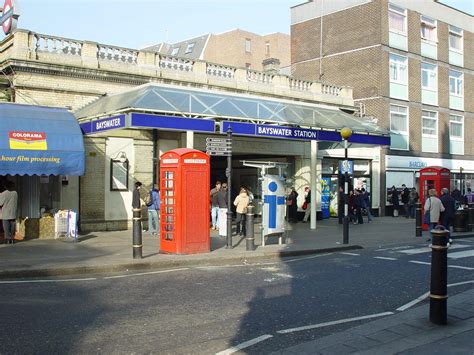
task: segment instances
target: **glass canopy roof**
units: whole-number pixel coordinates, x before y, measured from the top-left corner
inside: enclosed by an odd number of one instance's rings
[[[372,121],[366,118],[359,118],[343,112],[336,108],[321,107],[320,105],[281,99],[264,98],[259,96],[217,91],[201,90],[192,88],[150,83],[123,92],[102,97],[74,113],[78,119],[89,119],[129,111],[145,111],[165,114],[173,114],[188,117],[209,117],[219,119],[231,119],[249,122],[285,125],[338,130],[345,126],[349,127],[355,132],[383,135],[389,135],[388,131],[380,128]]]

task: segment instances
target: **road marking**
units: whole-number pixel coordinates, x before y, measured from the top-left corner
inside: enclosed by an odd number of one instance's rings
[[[467,284],[471,284],[472,282],[474,285],[474,280],[471,280],[467,281],[461,282],[450,284],[448,284],[447,287],[452,287],[459,286]]]
[[[304,260],[312,259],[321,257],[331,255],[334,253],[322,253],[324,254],[320,254],[306,257],[295,258],[293,259],[283,260],[280,262],[287,263],[294,262]]]
[[[176,269],[163,270],[148,272],[140,273],[128,274],[112,276],[105,277],[102,279],[114,279],[130,277],[135,276],[140,276],[156,274],[162,273],[166,273],[171,272],[188,270],[190,268],[180,268]]]
[[[375,257],[373,258],[384,260],[392,260],[390,261],[398,260],[397,258],[387,257]]]
[[[452,253],[448,253],[448,258],[457,259],[468,257],[470,257],[474,256],[474,250],[466,250],[468,251],[464,251]]]
[[[422,301],[427,297],[429,296],[430,292],[426,292],[426,293],[420,296],[414,300],[396,309],[398,311],[403,311]]]
[[[79,278],[81,279],[75,278],[77,279],[55,279],[49,280],[45,279],[37,280],[24,280],[0,281],[0,284],[15,284],[34,283],[49,283],[70,282],[90,281],[94,281],[98,279],[96,278]]]
[[[339,254],[354,256],[360,256],[360,254],[347,252],[342,252]]]
[[[427,247],[417,248],[405,250],[398,251],[401,253],[404,253],[409,255],[413,255],[418,254],[431,252],[431,248],[428,246]],[[456,244],[455,245],[451,245],[449,248],[449,250],[464,248],[471,247],[470,245]]]
[[[454,268],[466,270],[474,270],[474,268],[461,266],[452,265],[448,265],[449,268]]]
[[[426,265],[431,265],[431,263],[429,262],[425,262],[412,260],[408,262],[412,263]]]
[[[272,335],[267,334],[250,340],[232,347],[217,353],[215,354],[218,355],[226,355],[231,354],[243,349],[254,345],[258,343],[273,337]]]
[[[356,321],[374,318],[381,317],[395,314],[392,312],[385,312],[381,313],[369,315],[358,317],[350,318],[334,321],[311,325],[296,328],[292,328],[283,330],[276,331],[280,334],[285,334],[295,332],[313,329],[340,324]]]

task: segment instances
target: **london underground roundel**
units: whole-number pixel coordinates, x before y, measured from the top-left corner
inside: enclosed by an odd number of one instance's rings
[[[13,0],[5,0],[3,8],[1,20],[4,33],[7,34],[11,33],[15,28],[16,19],[14,17],[14,4]]]

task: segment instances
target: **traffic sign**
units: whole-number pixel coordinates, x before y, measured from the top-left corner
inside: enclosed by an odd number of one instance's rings
[[[213,138],[209,137],[207,138],[206,139],[206,153],[210,155],[219,156],[231,156],[232,154],[232,141],[231,139],[223,138]]]

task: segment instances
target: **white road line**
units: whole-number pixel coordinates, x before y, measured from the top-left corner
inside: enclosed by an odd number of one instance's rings
[[[340,252],[340,254],[354,256],[360,256],[360,254],[347,252]]]
[[[250,340],[227,349],[220,352],[216,353],[216,355],[226,355],[231,354],[243,349],[254,345],[265,340],[274,337],[271,335],[267,334]]]
[[[431,252],[432,250],[429,246],[425,246],[427,247],[417,248],[411,249],[398,251],[398,252],[410,255],[413,255],[418,254]],[[449,246],[449,250],[464,248],[471,247],[471,245],[456,244]]]
[[[334,321],[311,325],[296,328],[292,328],[278,331],[276,332],[280,334],[285,334],[295,332],[307,330],[329,326],[346,323],[355,321],[381,317],[395,314],[392,312],[384,312],[382,313],[381,313],[369,315],[358,317],[350,318]]]
[[[105,277],[102,279],[114,279],[130,277],[135,276],[141,276],[155,274],[163,273],[167,273],[171,272],[188,270],[190,268],[180,268],[176,269],[163,270],[148,272],[140,273],[128,274],[112,276]]]
[[[431,265],[431,263],[429,262],[425,262],[412,260],[408,262],[412,263],[426,265]]]
[[[458,259],[467,257],[471,257],[474,256],[474,250],[466,250],[468,251],[464,251],[452,253],[448,253],[448,258],[454,259]]]
[[[331,255],[334,253],[322,253],[324,254],[319,254],[311,256],[297,258],[285,260],[283,260],[280,262],[287,263],[294,262],[304,260],[312,259],[321,257]]]
[[[461,282],[450,284],[448,284],[447,287],[452,287],[459,286],[467,284],[472,284],[470,283],[474,284],[474,280],[471,280],[467,281]]]
[[[448,268],[455,268],[465,270],[474,270],[474,268],[461,266],[452,265],[448,265]]]
[[[0,284],[15,284],[36,283],[50,283],[71,282],[93,281],[97,280],[97,278],[96,278],[78,278],[74,279],[53,279],[49,280],[45,279],[37,280],[20,280],[4,281],[0,281]]]
[[[414,300],[396,309],[398,311],[403,311],[409,308],[422,301],[427,297],[429,296],[430,292],[426,292],[426,293],[420,296]]]
[[[384,260],[389,260],[393,261],[398,260],[397,258],[387,257],[375,257],[373,258]]]

